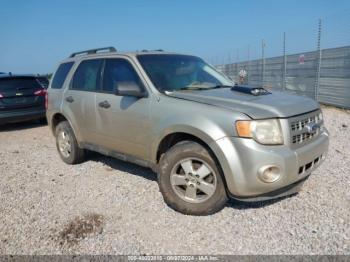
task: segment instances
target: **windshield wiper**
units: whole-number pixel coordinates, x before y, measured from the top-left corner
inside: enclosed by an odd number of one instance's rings
[[[234,86],[226,85],[217,85],[215,86],[209,87],[209,89],[226,88],[231,88]]]
[[[182,91],[183,90],[205,90],[209,88],[206,87],[183,87],[179,89],[177,89]],[[176,91],[177,91],[177,90],[173,90]]]
[[[226,85],[214,85],[216,86],[202,87],[194,87],[196,86],[190,87],[192,86],[180,88],[179,90],[208,90],[212,89],[225,88],[231,88],[234,86]]]

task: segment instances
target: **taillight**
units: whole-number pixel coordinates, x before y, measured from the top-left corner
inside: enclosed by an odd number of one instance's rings
[[[45,89],[41,89],[36,91],[35,90],[34,95],[39,96],[44,96],[45,98],[45,107],[47,110],[48,106],[48,97],[47,90]]]
[[[4,97],[1,93],[0,96],[0,98],[3,98]]]
[[[46,91],[45,89],[41,89],[36,91],[35,90],[34,95],[41,96],[45,96],[47,92]]]

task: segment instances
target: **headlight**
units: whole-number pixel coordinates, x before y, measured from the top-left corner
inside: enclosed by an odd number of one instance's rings
[[[236,128],[237,132],[240,137],[251,138],[258,142],[262,144],[271,144],[269,145],[283,144],[283,137],[279,120],[275,119],[270,119],[266,120],[236,121]]]

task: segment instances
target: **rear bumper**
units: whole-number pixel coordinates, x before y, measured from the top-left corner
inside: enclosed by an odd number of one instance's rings
[[[39,108],[41,109],[29,109],[21,111],[15,111],[5,112],[7,113],[0,112],[0,124],[2,124],[14,122],[26,121],[36,119],[44,118],[46,117],[46,113],[45,109]]]

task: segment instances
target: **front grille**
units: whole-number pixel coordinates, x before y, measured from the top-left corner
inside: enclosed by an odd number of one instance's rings
[[[315,134],[305,133],[300,134],[296,135],[295,134],[292,138],[292,142],[293,144],[297,143],[301,143],[305,141],[309,140],[313,138],[313,136],[317,135],[317,131]]]
[[[313,112],[290,119],[291,143],[295,145],[302,145],[310,141],[311,141],[319,135],[320,131],[318,128],[315,133],[309,133],[309,132],[307,128],[307,124],[313,122],[322,126],[323,122],[322,118],[320,118],[320,111],[316,111],[314,112]]]
[[[291,127],[292,131],[298,130],[302,130],[306,125],[307,124],[311,122],[319,123],[320,119],[319,118],[319,114],[317,113],[318,114],[300,120],[294,121],[291,123]]]

